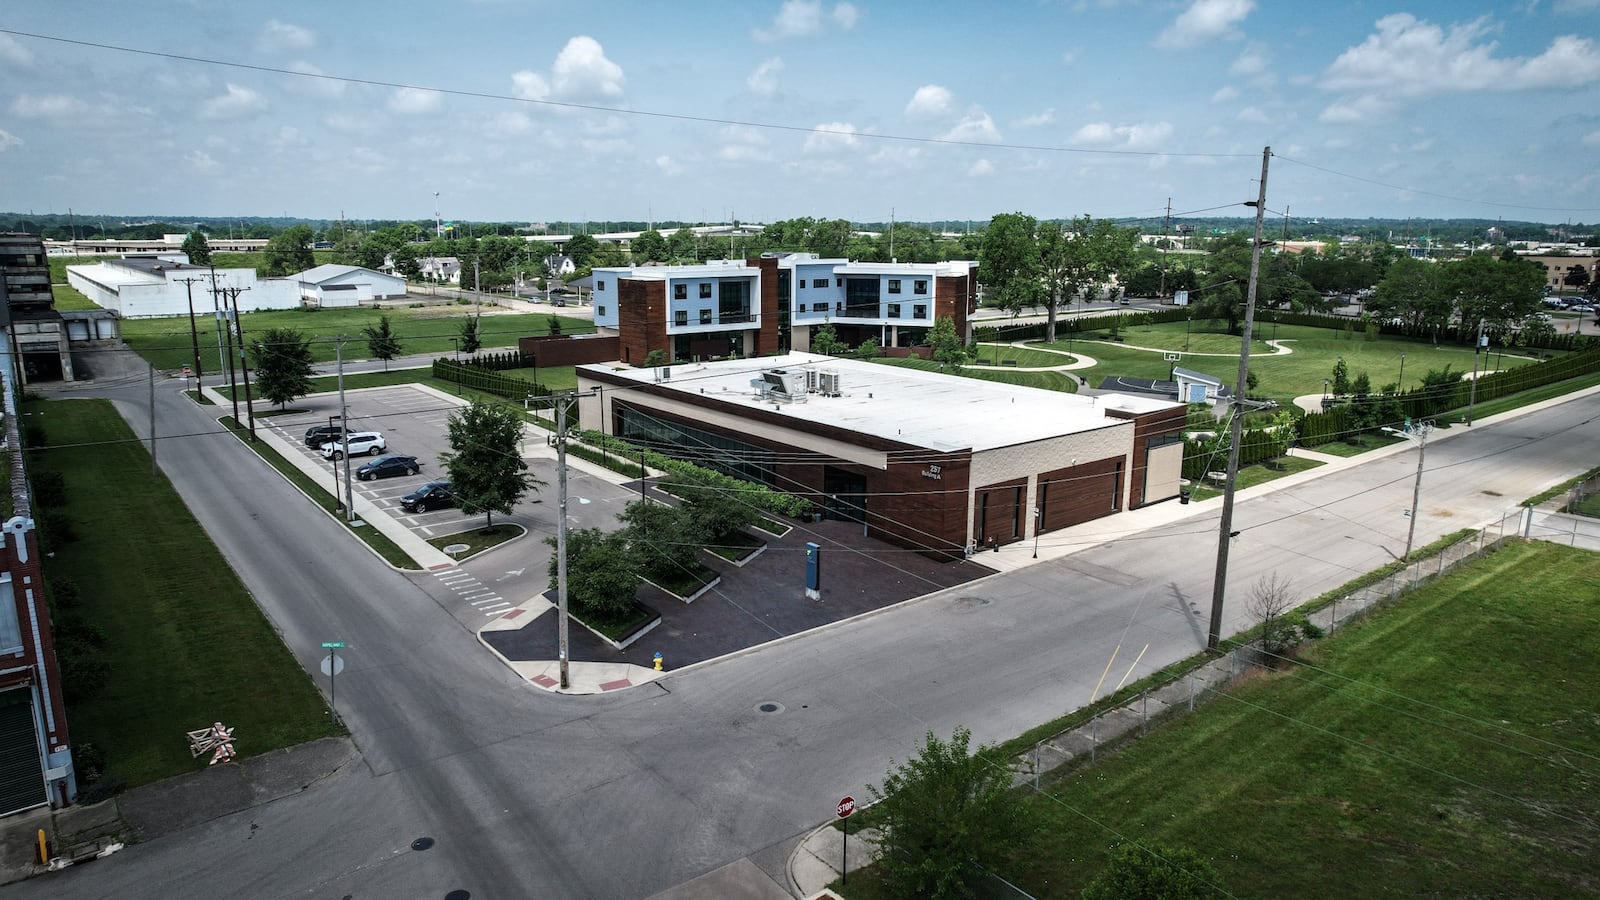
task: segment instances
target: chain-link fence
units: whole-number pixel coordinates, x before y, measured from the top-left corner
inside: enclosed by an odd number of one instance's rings
[[[1559,511],[1564,513],[1594,517],[1600,517],[1600,475],[1595,475],[1576,484],[1569,492]]]

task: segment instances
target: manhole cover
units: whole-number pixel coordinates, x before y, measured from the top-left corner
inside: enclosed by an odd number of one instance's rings
[[[470,892],[459,889],[451,891],[445,895],[445,900],[469,900],[470,896]]]
[[[453,557],[459,554],[467,551],[471,549],[469,544],[462,543],[448,544],[443,548],[443,552]]]
[[[431,837],[420,837],[411,843],[411,848],[416,851],[424,851],[430,849],[435,843]]]
[[[973,596],[961,596],[956,598],[952,603],[953,609],[957,612],[969,612],[990,604],[991,602],[988,598]]]
[[[776,702],[768,701],[757,705],[756,710],[763,713],[774,714],[783,712],[785,709],[783,705]]]

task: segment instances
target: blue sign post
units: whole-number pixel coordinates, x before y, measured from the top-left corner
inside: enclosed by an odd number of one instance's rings
[[[806,546],[806,595],[809,600],[820,600],[821,556],[821,548],[819,544],[807,541]]]

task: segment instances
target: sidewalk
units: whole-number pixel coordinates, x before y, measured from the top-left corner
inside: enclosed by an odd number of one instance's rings
[[[358,757],[352,742],[346,737],[329,737],[247,758],[236,763],[207,767],[204,757],[195,761],[196,771],[132,789],[99,804],[70,806],[57,810],[41,809],[0,820],[0,885],[113,854],[127,843],[151,840],[211,820],[301,792],[345,768]],[[53,862],[50,868],[38,863],[37,832],[44,829]]]

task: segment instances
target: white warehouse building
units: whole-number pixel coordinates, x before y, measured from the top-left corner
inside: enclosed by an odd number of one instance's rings
[[[185,315],[191,310],[210,311],[220,305],[211,297],[213,286],[231,293],[237,288],[237,307],[240,312],[302,308],[300,278],[259,278],[253,268],[214,269],[190,264],[182,253],[158,256],[127,257],[88,265],[67,266],[68,283],[102,308],[113,311],[123,318],[159,317]]]
[[[406,284],[403,278],[352,265],[324,264],[298,274],[301,297],[320,308],[357,307],[360,302],[405,296]]]

